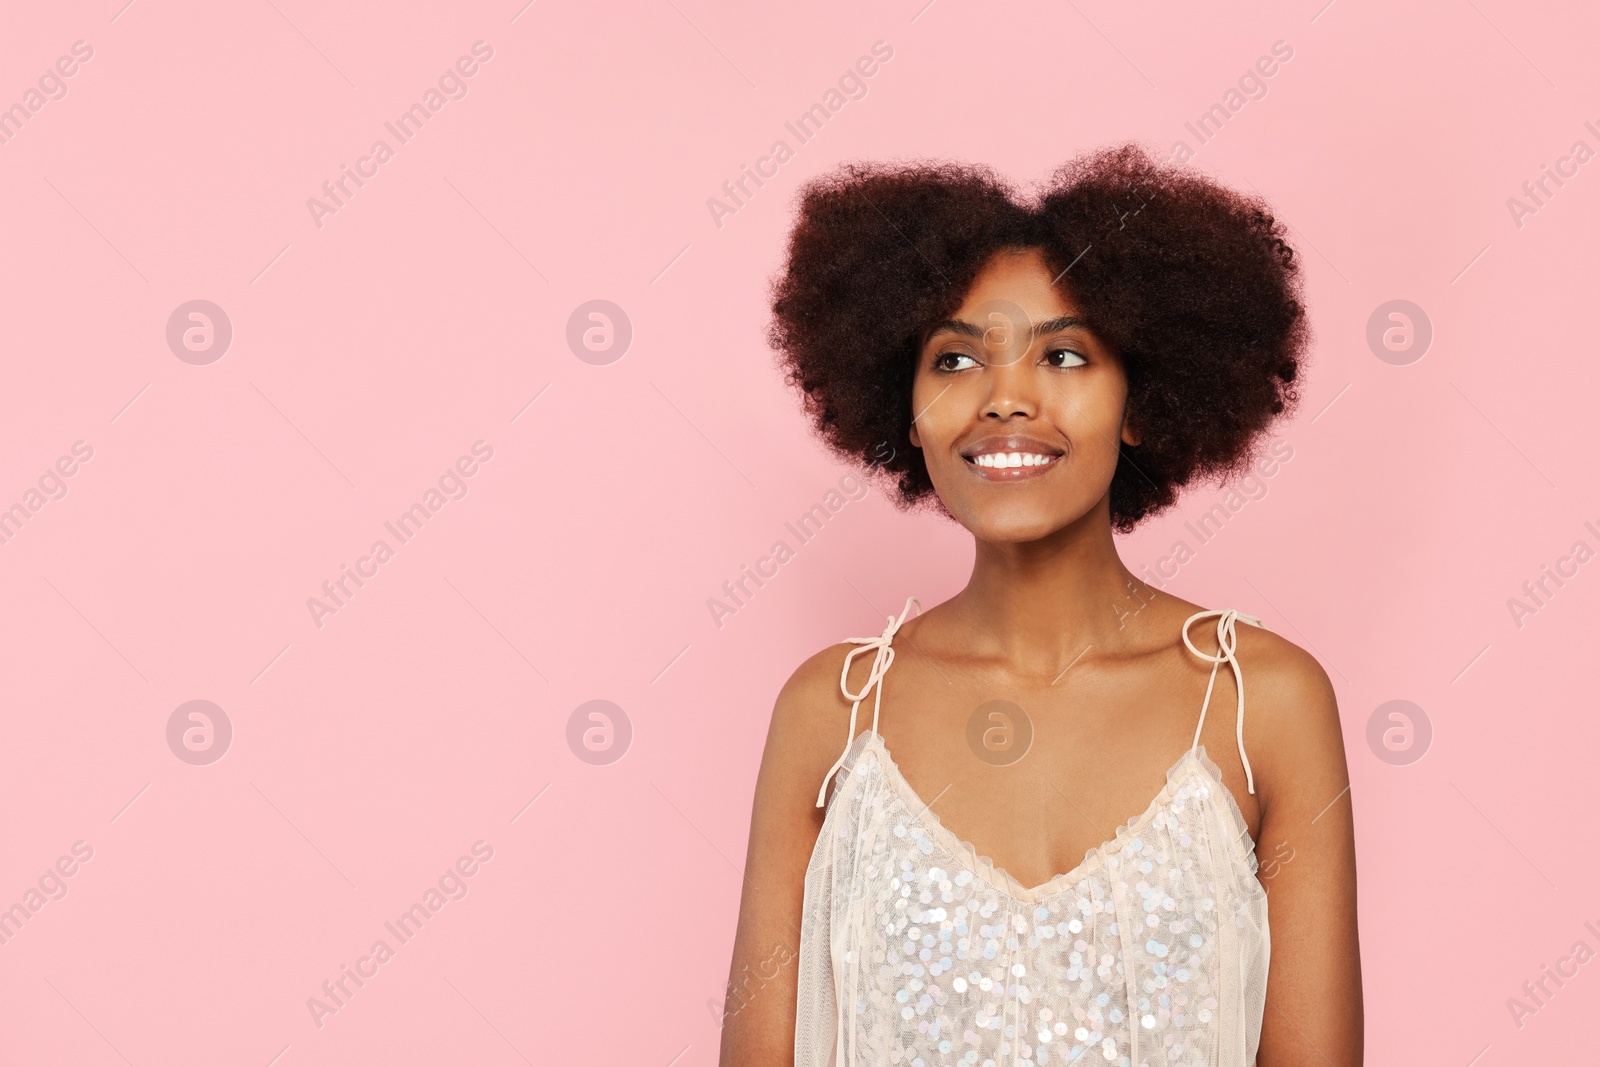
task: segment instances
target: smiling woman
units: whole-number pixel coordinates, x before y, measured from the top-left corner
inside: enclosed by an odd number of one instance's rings
[[[771,340],[823,443],[881,480],[898,506],[935,510],[973,535],[975,562],[964,590],[924,613],[914,596],[882,632],[821,650],[801,664],[777,698],[756,789],[732,973],[737,976],[780,944],[799,957],[723,1027],[722,1064],[850,1065],[1149,1064],[1359,1064],[1362,1034],[1352,815],[1337,707],[1326,675],[1311,656],[1236,609],[1207,610],[1143,583],[1119,559],[1114,537],[1173,504],[1187,483],[1249,471],[1275,419],[1291,408],[1308,337],[1297,258],[1265,204],[1122,146],[1072,162],[1026,200],[985,168],[957,164],[851,165],[804,188],[784,270],[774,284]],[[988,751],[989,736],[1028,738],[1015,754]],[[1260,867],[1255,842],[1295,860]],[[871,698],[871,725],[858,730],[862,702]],[[1264,879],[1272,880],[1270,938]]]
[[[919,449],[938,500],[953,518],[986,539],[1033,540],[1046,535],[1066,517],[1088,512],[1114,476],[1123,445],[1138,446],[1141,438],[1128,419],[1126,373],[1119,355],[1089,329],[1081,308],[1052,282],[1055,274],[1039,249],[1008,249],[995,254],[973,284],[956,318],[936,324],[920,341],[911,408],[921,413],[907,431],[911,444]],[[975,420],[969,416],[975,405],[1025,406],[1044,418]],[[996,482],[1016,486],[996,508],[989,487]]]
[[[983,167],[952,163],[900,168],[884,164],[851,164],[806,186],[785,269],[775,284],[769,338],[824,443],[842,458],[897,475],[892,499],[902,506],[949,510],[935,490],[928,459],[910,440],[912,426],[951,378],[913,404],[912,386],[927,369],[916,357],[930,341],[947,339],[971,357],[977,332],[1005,367],[1019,358],[1015,344],[1063,340],[1096,343],[1099,361],[1117,360],[1126,379],[1128,412],[1140,441],[1121,451],[1111,489],[1111,525],[1121,532],[1172,504],[1190,479],[1244,471],[1260,446],[1260,431],[1295,403],[1298,365],[1309,339],[1295,257],[1267,206],[1176,168],[1161,167],[1130,145],[1063,165],[1030,207],[1016,202],[1012,186]],[[974,292],[980,273],[997,266],[1015,278],[1027,258],[1034,305],[996,279]],[[886,442],[893,451],[888,461],[873,467]],[[1096,354],[1065,345],[1087,361]],[[1049,309],[1036,302],[1047,289]]]

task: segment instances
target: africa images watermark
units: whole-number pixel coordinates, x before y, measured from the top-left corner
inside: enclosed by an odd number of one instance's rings
[[[1264,499],[1270,491],[1268,480],[1293,458],[1293,448],[1287,441],[1274,440],[1262,455],[1255,460],[1250,471],[1233,486],[1229,486],[1219,501],[1203,512],[1194,520],[1185,522],[1183,527],[1195,540],[1193,547],[1186,538],[1179,538],[1164,555],[1153,564],[1147,564],[1138,573],[1143,580],[1158,589],[1177,575],[1181,567],[1195,558],[1199,549],[1216,537],[1231,518],[1237,515],[1249,502]]]
[[[308,997],[305,1002],[313,1023],[319,1030],[324,1027],[326,1018],[342,1010],[365,984],[379,974],[382,966],[392,961],[399,947],[408,943],[451,901],[464,900],[470,891],[466,880],[473,878],[495,855],[493,846],[481,839],[471,845],[471,855],[462,855],[423,893],[420,901],[414,903],[393,921],[387,921],[382,925],[397,943],[392,947],[385,938],[376,939],[367,954],[356,959],[352,967],[341,963],[338,977],[323,982],[321,995]]]
[[[8,945],[46,904],[64,899],[69,891],[67,880],[77,874],[81,866],[94,858],[94,849],[84,839],[72,843],[69,855],[62,855],[40,875],[35,884],[24,891],[20,899],[0,912],[0,947]]]
[[[1541,965],[1537,978],[1523,982],[1522,988],[1523,997],[1508,997],[1505,1005],[1518,1031],[1524,1027],[1526,1017],[1535,1015],[1545,1008],[1566,983],[1578,976],[1581,967],[1596,956],[1595,949],[1581,938],[1574,942],[1567,954],[1558,957],[1553,965]],[[1584,930],[1600,942],[1600,928],[1591,920],[1583,924]]]
[[[1542,163],[1539,177],[1522,182],[1522,191],[1527,200],[1520,199],[1516,196],[1508,197],[1506,203],[1512,222],[1519,231],[1525,226],[1527,217],[1537,215],[1566,183],[1563,179],[1570,180],[1578,176],[1582,166],[1595,157],[1595,151],[1583,139],[1576,139],[1569,149],[1568,154],[1558,157],[1553,166]],[[1585,121],[1583,125],[1588,132],[1600,141],[1600,130],[1593,121]]]
[[[796,959],[796,953],[787,946],[779,943],[765,959],[756,964],[753,973],[750,964],[744,965],[741,977],[728,981],[726,990],[727,998],[724,1002],[711,997],[707,1002],[707,1007],[719,1029],[751,1002],[757,993],[777,977],[784,965]]]
[[[396,540],[397,546],[409,543],[434,516],[443,509],[449,500],[462,500],[469,492],[468,482],[494,455],[493,447],[481,438],[472,445],[471,456],[463,455],[439,477],[435,487],[430,487],[419,502],[413,504],[392,522],[385,521],[384,527]],[[315,596],[307,598],[306,604],[313,624],[320,630],[323,626],[325,617],[337,614],[369,580],[377,576],[382,565],[395,558],[396,550],[381,538],[374,541],[367,554],[358,558],[353,566],[341,564],[339,576],[322,584],[323,600]]]
[[[871,55],[863,55],[837,79],[836,87],[830,87],[817,102],[792,121],[785,121],[784,127],[797,143],[792,148],[786,139],[780,138],[774,141],[767,153],[757,158],[753,168],[742,163],[739,176],[721,184],[725,199],[714,196],[707,199],[706,204],[715,227],[721,230],[726,216],[737,214],[765,184],[764,180],[776,177],[781,166],[795,157],[796,147],[804,145],[821,132],[825,125],[850,102],[862,100],[868,93],[867,80],[894,56],[894,50],[886,41],[878,40],[871,45]]]
[[[449,101],[460,101],[469,94],[468,80],[479,72],[480,65],[493,59],[494,49],[482,39],[471,45],[471,55],[460,56],[423,94],[420,102],[415,102],[392,122],[385,122],[384,126],[397,142],[395,148],[382,138],[373,141],[368,154],[357,159],[353,168],[341,163],[339,176],[323,183],[322,189],[325,199],[308,198],[306,204],[316,229],[323,228],[325,216],[336,215],[366,182],[376,177],[381,167],[395,157],[397,147],[405,145],[420,132],[432,116],[440,112]]]
[[[36,486],[27,488],[18,501],[7,506],[0,504],[0,545],[9,544],[30,520],[49,503],[63,499],[68,495],[69,489],[66,480],[77,473],[81,464],[86,463],[94,457],[94,448],[82,439],[73,443],[70,455],[62,455],[37,478]]]
[[[780,538],[770,548],[768,554],[756,559],[753,565],[741,565],[739,576],[723,583],[722,591],[727,600],[714,596],[707,598],[706,605],[716,628],[721,629],[727,616],[735,615],[745,607],[766,582],[778,575],[782,565],[796,557],[796,549]],[[864,499],[868,494],[869,488],[852,474],[845,474],[839,480],[837,490],[829,488],[821,500],[793,520],[784,522],[784,527],[793,537],[799,546],[809,543],[833,517],[850,502]]]
[[[1237,79],[1237,88],[1231,87],[1225,91],[1220,101],[1212,105],[1192,122],[1185,121],[1184,126],[1196,138],[1197,144],[1193,148],[1183,139],[1174,142],[1168,162],[1176,164],[1186,163],[1195,157],[1199,149],[1216,137],[1228,122],[1250,102],[1264,99],[1270,92],[1266,80],[1271,78],[1294,57],[1294,50],[1284,39],[1273,42],[1269,55],[1263,55]]]
[[[1535,615],[1549,604],[1561,588],[1580,574],[1580,567],[1596,557],[1596,551],[1581,537],[1573,543],[1566,554],[1559,557],[1551,564],[1542,564],[1538,577],[1522,582],[1523,599],[1515,596],[1507,598],[1506,605],[1517,630],[1524,628],[1526,617]],[[1600,543],[1600,530],[1593,521],[1586,521],[1583,528]]]
[[[67,80],[79,72],[80,66],[93,58],[94,50],[85,40],[78,40],[71,45],[71,55],[62,55],[37,79],[35,87],[29,87],[18,101],[0,111],[0,145],[7,144],[20,133],[24,126],[50,102],[62,100],[68,95]]]

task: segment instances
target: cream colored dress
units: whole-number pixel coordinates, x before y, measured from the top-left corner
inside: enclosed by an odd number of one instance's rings
[[[1267,901],[1244,818],[1198,739],[1219,666],[1229,663],[1239,692],[1236,734],[1251,793],[1254,779],[1243,751],[1243,682],[1233,634],[1237,619],[1260,627],[1260,620],[1231,610],[1197,613],[1182,628],[1185,646],[1213,666],[1192,747],[1173,764],[1148,808],[1087,854],[1079,866],[1038,886],[1026,887],[945,828],[902,776],[877,730],[882,681],[894,657],[892,639],[916,599],[877,638],[856,638],[840,680],[852,708],[849,744],[827,777],[838,779],[806,875],[801,933],[795,1067],[1001,1067],[1078,1064],[1166,1067],[1173,1065],[1250,1065],[1258,1049],[1269,960]],[[1188,640],[1192,623],[1216,616],[1220,654],[1204,654]],[[875,650],[870,676],[857,694],[847,688],[850,659]],[[873,727],[856,737],[856,709],[874,687]]]

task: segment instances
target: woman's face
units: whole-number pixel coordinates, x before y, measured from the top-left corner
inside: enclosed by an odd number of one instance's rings
[[[951,515],[983,542],[1023,542],[1041,539],[1099,510],[1109,524],[1109,490],[1122,442],[1138,444],[1125,419],[1126,379],[1120,358],[1078,321],[1079,308],[1053,279],[1040,250],[1002,251],[990,259],[950,320],[936,325],[921,344],[914,382],[911,442],[921,449],[935,490]]]

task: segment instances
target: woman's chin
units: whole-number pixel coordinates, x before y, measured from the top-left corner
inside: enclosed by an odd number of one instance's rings
[[[980,515],[970,516],[970,520],[962,523],[977,540],[993,544],[1019,544],[1045,540],[1071,524],[1074,518],[1055,511],[1047,513],[1024,509],[1016,509],[1001,513],[988,511]]]

